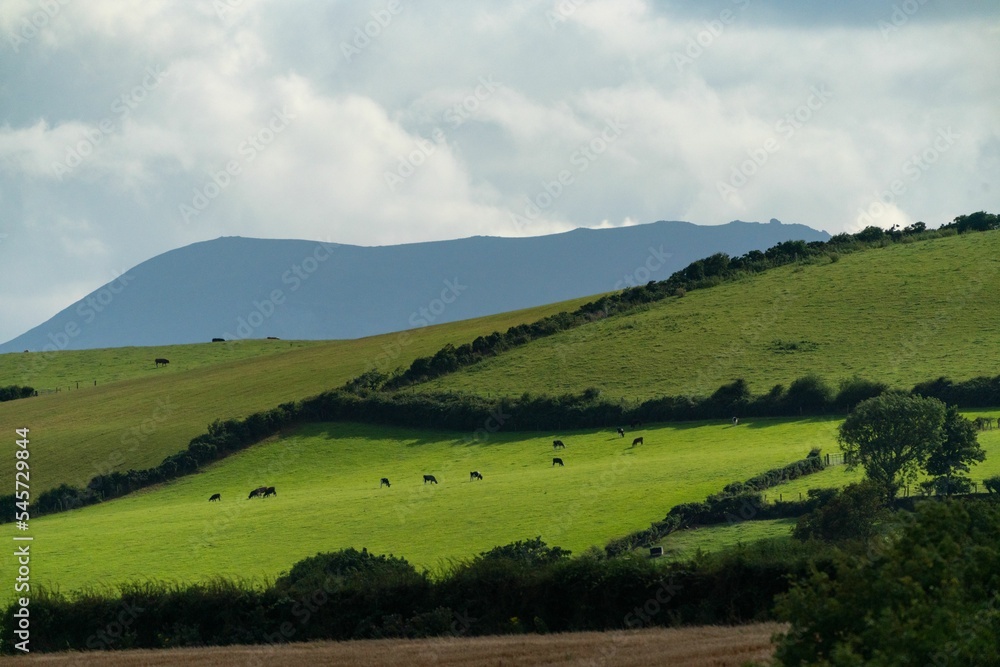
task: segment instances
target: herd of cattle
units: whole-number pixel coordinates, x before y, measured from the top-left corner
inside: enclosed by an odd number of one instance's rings
[[[259,497],[264,498],[277,495],[274,487],[261,486],[252,490],[248,496],[248,500]],[[470,471],[470,482],[484,479],[482,474],[478,471]],[[424,474],[423,483],[439,484],[434,475]],[[561,439],[553,440],[553,449],[565,449],[566,445]],[[563,459],[558,457],[552,457],[552,467],[565,465]],[[391,488],[390,480],[386,477],[382,477],[380,481],[380,487]],[[632,447],[644,444],[644,440],[642,436],[634,438],[632,442]],[[221,494],[215,492],[208,501],[221,501]],[[624,428],[617,428],[618,437],[625,437]],[[641,426],[641,422],[636,421],[629,424],[633,428]],[[738,421],[734,416],[732,424],[737,425]]]

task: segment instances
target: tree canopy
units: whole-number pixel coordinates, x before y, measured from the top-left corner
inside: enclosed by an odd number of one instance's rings
[[[940,447],[945,439],[945,425],[946,409],[944,403],[936,399],[895,393],[888,393],[860,402],[840,427],[838,440],[851,466],[861,465],[869,478],[883,489],[888,500],[893,499],[903,484],[916,478],[918,471],[932,453]]]
[[[959,414],[957,406],[948,406],[946,413],[944,427],[944,439],[940,446],[930,453],[925,466],[928,474],[935,478],[938,483],[936,487],[949,495],[957,490],[967,489],[970,485],[967,478],[959,474],[969,472],[971,464],[985,460],[986,456],[979,444],[975,425],[968,419]]]

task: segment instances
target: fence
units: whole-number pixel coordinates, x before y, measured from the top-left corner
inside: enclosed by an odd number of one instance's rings
[[[825,466],[840,465],[845,465],[849,464],[849,457],[843,453],[828,454],[825,455]]]

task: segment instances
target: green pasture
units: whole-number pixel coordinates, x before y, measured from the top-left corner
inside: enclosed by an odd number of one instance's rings
[[[293,341],[249,339],[217,343],[76,350],[0,354],[0,384],[30,386],[42,393],[82,390],[124,380],[155,377],[202,368],[222,363],[260,357],[318,345],[329,345],[329,341]],[[155,358],[167,358],[173,365],[156,367]]]
[[[758,394],[814,372],[833,384],[856,375],[905,388],[943,375],[957,380],[1000,373],[1000,292],[1000,231],[898,245],[846,255],[834,262],[782,267],[761,275],[668,299],[634,315],[611,318],[530,343],[498,357],[423,385],[428,390],[443,389],[494,395],[558,394],[596,387],[608,398],[633,400],[665,395],[708,395],[724,383],[743,377]]]
[[[732,524],[722,524],[682,530],[672,533],[653,546],[663,546],[665,558],[673,560],[683,560],[693,558],[699,551],[706,553],[722,551],[740,544],[747,544],[764,539],[789,537],[798,519],[779,519],[775,520],[750,520]],[[844,465],[833,465],[823,471],[773,487],[765,492],[766,499],[770,502],[781,500],[791,501],[805,498],[809,489],[820,488],[842,488],[849,483],[863,481],[865,472],[859,467],[849,471]],[[978,440],[987,454],[986,460],[973,466],[969,474],[970,479],[980,484],[979,490],[983,491],[981,484],[984,478],[1000,475],[1000,429],[979,432]],[[963,414],[971,419],[980,416],[999,417],[1000,411],[969,411]],[[839,452],[837,445],[833,442],[825,452]],[[915,485],[910,487],[911,494],[920,494]],[[649,550],[642,548],[637,553],[647,554]],[[840,426],[838,421],[831,426]]]
[[[31,488],[34,495],[65,482],[82,488],[94,475],[156,466],[167,456],[182,450],[214,420],[236,418],[335,388],[374,365],[383,369],[409,365],[415,357],[431,354],[447,343],[457,343],[577,307],[588,298],[526,310],[363,339],[336,341],[278,341],[256,340],[150,348],[129,348],[0,355],[0,385],[18,384],[45,387],[54,383],[75,388],[0,404],[0,423],[9,426],[10,453],[14,445],[14,428],[29,427],[31,443]],[[13,454],[0,460],[0,472],[13,480]],[[169,359],[171,364],[156,369],[152,360],[160,355]],[[84,380],[76,390],[75,379]]]
[[[653,425],[620,438],[610,430],[539,433],[497,433],[478,443],[467,434],[336,423],[312,424],[244,451],[188,477],[103,504],[32,520],[32,581],[68,590],[145,578],[185,582],[224,576],[264,583],[309,554],[351,547],[403,556],[420,567],[437,572],[493,546],[539,535],[548,543],[580,552],[651,524],[679,503],[701,500],[728,484],[803,457],[812,447],[835,453],[838,418],[750,420],[735,428],[727,421]],[[750,521],[740,525],[711,527],[670,535],[662,544],[678,558],[787,533],[783,523]],[[769,490],[769,500],[784,494],[787,500],[811,488],[843,485],[862,476],[838,466]],[[1000,429],[979,434],[988,458],[973,471],[974,480],[1000,473]],[[276,486],[278,497],[247,501],[248,490],[263,485]],[[642,434],[646,443],[633,448],[630,444],[634,434]],[[439,485],[423,484],[424,473],[436,476]],[[552,439],[563,439],[567,448],[554,451]],[[472,469],[483,473],[483,481],[469,481]],[[392,488],[379,488],[382,476],[390,478]],[[212,493],[222,493],[222,502],[207,502]],[[565,467],[552,466],[553,455],[563,459]]]
[[[33,582],[69,590],[145,577],[184,582],[221,576],[247,578],[263,583],[308,555],[352,546],[403,557],[435,572],[493,546],[540,535],[546,542],[579,552],[648,525],[679,503],[700,500],[729,483],[803,457],[813,447],[831,448],[836,419],[812,418],[799,420],[764,420],[734,428],[727,422],[703,422],[655,426],[635,432],[644,436],[645,444],[634,448],[611,431],[493,434],[487,442],[469,442],[466,434],[341,424],[316,424],[244,451],[188,477],[108,503],[31,520]],[[248,490],[261,485],[275,485],[278,497],[247,501]],[[423,474],[435,474],[439,485],[422,484]],[[552,451],[554,437],[566,442],[566,450]],[[471,470],[481,471],[484,481],[469,481]],[[552,467],[553,454],[565,460],[565,467]],[[392,488],[379,488],[382,476],[390,478]],[[223,502],[208,502],[209,495],[219,492]],[[10,578],[11,559],[3,564]]]
[[[806,497],[806,492],[812,488],[842,488],[848,484],[863,481],[865,472],[859,467],[849,471],[844,465],[829,466],[826,470],[773,487],[767,491],[766,497],[769,502],[781,499],[786,500],[795,500]],[[987,456],[985,460],[972,466],[967,476],[974,482],[978,483],[980,492],[984,490],[981,484],[983,479],[1000,475],[1000,428],[979,432],[978,439]],[[961,413],[970,420],[982,415],[1000,419],[1000,410],[969,410]],[[840,452],[838,444],[833,443],[830,449],[824,449],[824,453]],[[920,494],[916,485],[911,485],[909,489],[911,495]]]
[[[654,546],[663,546],[664,557],[669,560],[689,560],[696,557],[699,553],[712,553],[726,550],[741,544],[748,544],[765,539],[778,538],[788,538],[796,524],[797,519],[779,519],[775,520],[745,521],[739,523],[715,525],[683,530],[672,533]],[[648,554],[648,549],[641,549],[639,553]]]

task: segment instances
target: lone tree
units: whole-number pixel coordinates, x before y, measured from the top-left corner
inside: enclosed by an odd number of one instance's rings
[[[893,499],[904,482],[913,480],[930,455],[940,447],[945,439],[945,405],[937,399],[894,393],[888,393],[861,402],[840,426],[838,440],[850,466],[860,465],[865,469],[867,477],[883,489],[889,502]]]
[[[971,482],[963,475],[955,473],[969,473],[969,465],[985,460],[986,456],[977,439],[977,430],[973,422],[959,414],[957,406],[948,406],[945,417],[944,430],[945,438],[941,445],[929,454],[926,464],[926,472],[935,478],[936,488],[949,496],[956,491],[963,492],[971,488]]]

